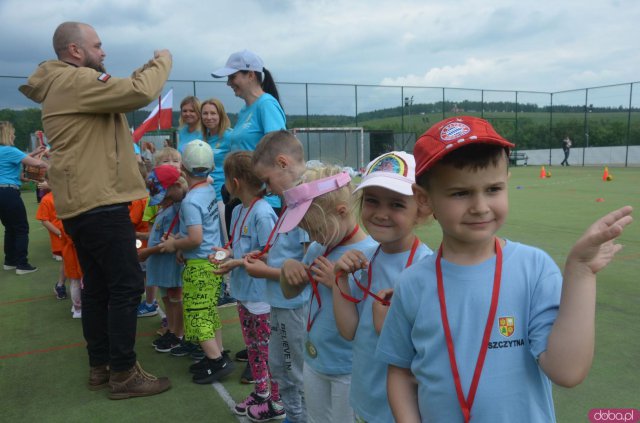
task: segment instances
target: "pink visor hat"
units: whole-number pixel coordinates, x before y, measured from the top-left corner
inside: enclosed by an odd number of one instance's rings
[[[352,179],[347,172],[342,172],[335,175],[302,184],[288,190],[284,191],[284,197],[286,209],[282,217],[282,222],[278,231],[280,233],[285,233],[290,231],[296,227],[301,221],[311,205],[313,199],[330,192],[335,191],[349,184]]]

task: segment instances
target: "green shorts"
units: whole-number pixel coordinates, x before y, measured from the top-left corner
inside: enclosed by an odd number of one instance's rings
[[[217,267],[206,259],[188,259],[183,272],[183,303],[184,317],[185,339],[194,342],[206,341],[215,338],[215,331],[220,330],[222,326],[217,308],[218,299],[223,276],[215,275],[212,271]]]

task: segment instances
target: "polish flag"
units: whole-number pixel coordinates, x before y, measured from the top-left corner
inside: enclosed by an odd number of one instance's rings
[[[138,142],[146,132],[163,129],[170,129],[172,126],[172,114],[173,88],[162,98],[159,98],[159,102],[142,124],[133,132],[133,141]]]

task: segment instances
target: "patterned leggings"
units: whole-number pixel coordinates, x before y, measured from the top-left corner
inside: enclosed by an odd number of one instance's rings
[[[249,310],[240,303],[238,303],[238,310],[244,342],[247,348],[249,364],[255,381],[255,392],[263,394],[269,391],[269,381],[271,385],[271,397],[273,401],[280,401],[278,384],[272,380],[268,366],[268,347],[271,330],[270,327],[270,313],[256,315],[249,312]]]
[[[185,339],[195,342],[206,341],[215,338],[215,332],[223,327],[217,309],[217,304],[222,277],[211,273],[215,266],[204,259],[188,259],[183,272],[183,300],[185,335]]]

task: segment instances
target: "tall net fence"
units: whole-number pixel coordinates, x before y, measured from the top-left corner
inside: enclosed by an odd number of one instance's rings
[[[357,155],[362,153],[364,164],[381,153],[392,149],[411,151],[416,139],[434,123],[448,117],[471,114],[489,120],[502,135],[516,144],[517,151],[528,154],[528,164],[558,164],[563,160],[562,140],[567,135],[573,143],[569,161],[572,165],[640,166],[640,82],[551,93],[539,92],[424,87],[400,87],[364,85],[299,83],[278,82],[278,88],[289,128],[364,128],[364,146],[357,146],[360,141],[355,131],[316,133],[308,132],[301,137],[309,160],[333,160],[346,166],[359,167]],[[17,88],[26,81],[26,77],[0,76],[0,120],[12,121],[16,129],[16,146],[29,150],[30,134],[42,128],[39,106],[22,96]],[[233,124],[243,102],[221,81],[169,80],[163,92],[173,89],[175,99],[173,125],[177,128],[179,116],[178,107],[180,99],[193,94],[202,99],[217,98],[223,102]],[[154,104],[126,115],[130,124],[134,129],[145,119]]]

